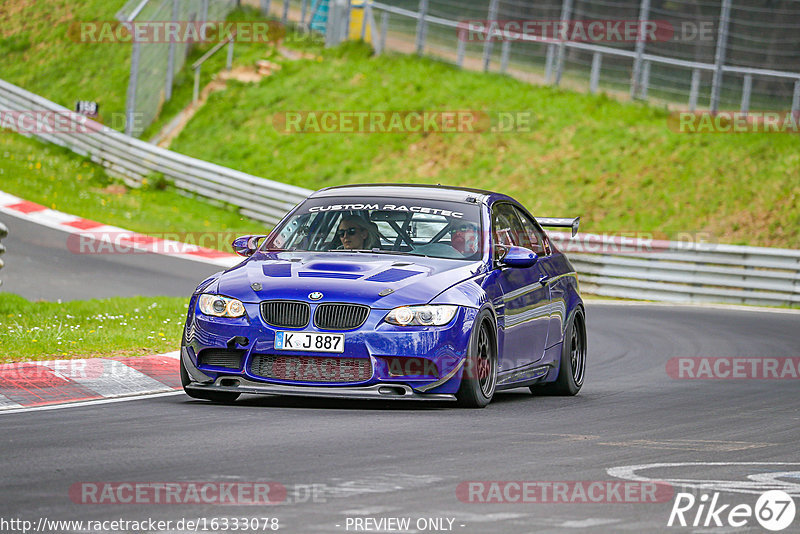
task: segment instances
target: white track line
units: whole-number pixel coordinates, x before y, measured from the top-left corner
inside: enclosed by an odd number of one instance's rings
[[[9,409],[0,411],[0,416],[11,414],[39,411],[45,411],[77,407],[81,407],[115,403],[153,398],[186,394],[181,389],[179,391],[173,391],[153,393],[111,398],[107,398],[87,401],[72,402],[60,404]]]

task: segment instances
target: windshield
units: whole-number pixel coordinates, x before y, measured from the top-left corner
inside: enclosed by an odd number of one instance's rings
[[[293,215],[272,233],[264,245],[264,249],[307,251],[343,251],[405,254],[457,259],[480,259],[482,255],[480,209],[478,204],[441,201],[412,199],[372,198],[323,198],[306,200]]]

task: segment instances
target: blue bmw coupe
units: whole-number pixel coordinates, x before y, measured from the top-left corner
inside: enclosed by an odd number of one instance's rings
[[[574,268],[541,227],[560,226],[577,231],[578,219],[536,219],[512,197],[487,191],[436,186],[374,184],[336,187],[318,190],[292,210],[269,235],[239,237],[232,245],[245,261],[202,282],[191,297],[181,348],[181,379],[189,397],[230,403],[243,394],[291,395],[363,399],[454,400],[467,407],[485,407],[499,390],[528,386],[534,394],[575,395],[583,386],[587,350],[585,312]]]

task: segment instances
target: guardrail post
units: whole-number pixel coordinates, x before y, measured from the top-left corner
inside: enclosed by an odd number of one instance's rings
[[[289,0],[284,0],[283,5],[283,9],[281,19],[282,24],[286,24],[288,19],[289,5]]]
[[[795,81],[793,94],[792,105],[791,111],[796,122],[798,119],[797,113],[800,113],[800,79]]]
[[[466,40],[468,36],[467,30],[463,27],[459,26],[457,34],[458,38],[457,49],[457,65],[461,68],[463,68],[464,57],[465,55]]]
[[[424,51],[426,36],[427,22],[426,20],[428,8],[428,0],[420,0],[417,16],[418,18],[417,23],[415,43],[416,51],[417,55],[422,55]]]
[[[386,43],[386,39],[388,31],[388,24],[389,16],[388,12],[384,11],[381,17],[381,25],[379,38],[377,42],[376,53],[378,55],[382,54],[385,48]]]
[[[557,53],[555,79],[554,81],[555,85],[559,85],[563,74],[563,64],[565,59],[566,41],[566,30],[571,14],[573,2],[572,0],[563,0],[562,6],[561,19],[564,29],[560,37]]]
[[[487,32],[484,37],[483,60],[483,72],[489,71],[492,50],[493,48],[493,36],[491,33]],[[497,6],[498,0],[490,0],[488,14],[487,27],[490,28],[496,23],[497,13]]]
[[[722,84],[723,70],[726,54],[728,29],[730,16],[731,0],[722,0],[717,43],[715,54],[715,66],[712,79],[712,84],[710,104],[710,110],[713,115],[718,111],[721,88]]]
[[[641,77],[640,90],[639,95],[642,100],[646,100],[648,95],[649,82],[651,63],[648,59],[643,62]]]
[[[510,39],[505,39],[502,44],[501,51],[501,63],[500,72],[505,73],[507,69],[509,60],[510,50]]]
[[[632,78],[630,90],[630,96],[633,101],[640,92],[642,60],[644,52],[646,40],[645,33],[645,24],[649,16],[650,0],[641,0],[639,16],[639,24],[635,49],[635,57],[633,65]]]
[[[340,32],[339,26],[341,17],[340,0],[330,0],[328,7],[328,14],[326,23],[325,40],[325,47],[331,47],[337,45]]]
[[[689,100],[689,111],[693,112],[696,110],[699,90],[700,81],[701,73],[699,69],[695,68],[692,72]]]
[[[140,56],[140,42],[133,39],[131,57],[131,67],[128,88],[126,98],[126,118],[125,133],[130,136],[133,136],[133,131],[136,105],[135,101],[136,97]]]
[[[165,100],[170,101],[172,94],[173,79],[174,73],[174,65],[176,46],[177,42],[173,39],[170,39],[169,45],[166,77],[165,86]],[[179,0],[173,0],[172,5],[172,11],[171,18],[172,22],[178,22],[179,12]]]
[[[741,106],[741,110],[742,114],[747,115],[749,111],[751,95],[752,87],[752,75],[748,74],[744,76],[742,94]]]
[[[226,70],[230,71],[232,69],[232,65],[234,53],[234,47],[235,37],[231,36],[228,47],[226,63]]]
[[[592,62],[590,77],[590,92],[593,94],[597,93],[599,85],[599,81],[601,66],[602,56],[600,52],[594,52]]]
[[[360,39],[365,42],[366,39],[366,30],[372,16],[371,2],[364,0],[362,23],[360,33]]]
[[[200,80],[200,72],[201,68],[198,66],[194,71],[194,76],[193,99],[193,105],[197,102],[199,98]]]
[[[344,41],[349,39],[349,33],[351,13],[351,7],[352,0],[346,0],[344,7],[343,22],[340,26],[342,30],[341,40]],[[287,2],[290,0],[286,0]]]

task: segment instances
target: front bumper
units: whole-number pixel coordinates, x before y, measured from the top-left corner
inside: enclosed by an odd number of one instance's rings
[[[373,309],[365,323],[357,329],[345,331],[344,353],[329,355],[304,351],[278,351],[273,348],[276,329],[262,321],[257,305],[246,304],[247,316],[236,319],[208,318],[195,309],[190,314],[184,339],[183,362],[192,382],[189,387],[213,388],[219,390],[246,393],[278,394],[354,398],[380,398],[452,400],[459,386],[471,335],[472,325],[477,313],[475,309],[462,307],[449,324],[441,327],[409,328],[398,327],[382,322],[387,310]],[[369,360],[372,371],[370,378],[344,382],[305,381],[301,378],[288,379],[265,376],[251,366],[254,358],[266,356],[306,357],[312,356],[318,359],[342,357]],[[205,349],[227,349],[242,352],[240,366],[222,368],[197,359]],[[301,330],[307,331],[332,332],[317,329],[312,323]]]
[[[284,395],[310,397],[353,399],[425,400],[434,401],[456,401],[455,395],[441,393],[437,394],[419,393],[406,384],[382,383],[365,386],[296,386],[292,385],[258,382],[239,376],[221,376],[215,379],[205,374],[195,366],[184,346],[181,351],[182,364],[193,382],[184,387],[199,391],[216,391],[267,395]],[[455,374],[436,382],[448,381]],[[433,389],[437,386],[429,384],[428,389]]]

